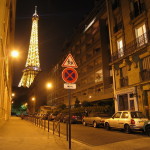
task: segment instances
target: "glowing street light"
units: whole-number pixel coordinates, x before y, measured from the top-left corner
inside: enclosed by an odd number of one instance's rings
[[[19,56],[19,52],[15,50],[14,49],[11,53],[11,55],[14,59],[15,58]]]
[[[32,101],[35,101],[35,97],[32,97]]]
[[[15,95],[15,93],[12,93],[12,97],[16,96]]]
[[[47,83],[46,85],[47,89],[51,89],[52,87],[52,83]]]

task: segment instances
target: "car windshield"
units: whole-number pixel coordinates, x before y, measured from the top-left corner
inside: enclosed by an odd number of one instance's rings
[[[141,113],[143,112],[131,112],[131,117],[134,118],[145,118],[145,116]]]

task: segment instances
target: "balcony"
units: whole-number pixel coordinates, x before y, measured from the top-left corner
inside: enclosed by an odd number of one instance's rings
[[[147,45],[148,41],[149,43],[149,32],[147,32],[137,38],[131,42],[127,44],[122,48],[124,50],[122,51],[119,50],[113,53],[112,52],[111,60],[112,62],[115,61],[120,58],[123,57],[130,55],[135,52],[137,51],[144,46]]]
[[[128,86],[128,77],[127,76],[125,77],[120,78],[120,86],[123,87]]]
[[[145,81],[150,80],[150,69],[146,69],[142,71],[141,70],[140,74],[142,81]]]

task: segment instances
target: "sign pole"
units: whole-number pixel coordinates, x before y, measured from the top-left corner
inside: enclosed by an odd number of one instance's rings
[[[68,136],[67,138],[69,143],[69,150],[71,149],[71,89],[76,89],[76,84],[72,84],[75,83],[78,78],[78,74],[76,70],[73,68],[78,68],[78,67],[71,54],[69,54],[61,66],[64,67],[68,67],[66,68],[62,71],[62,78],[66,83],[64,84],[64,88],[67,89],[68,89],[68,107],[69,105],[68,110],[68,126],[67,130]]]
[[[71,149],[71,91],[72,90],[68,89],[68,99],[69,107],[68,112],[69,110],[68,114],[69,112],[69,119],[68,120],[69,126],[68,130],[69,128],[69,133],[68,131],[69,135],[69,149]]]

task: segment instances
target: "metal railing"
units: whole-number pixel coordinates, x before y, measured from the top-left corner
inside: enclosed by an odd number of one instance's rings
[[[122,46],[121,50],[115,51],[114,54],[113,52],[111,57],[112,61],[112,62],[122,57],[124,57],[133,53],[137,51],[144,46],[146,46],[149,42],[149,32],[147,32],[137,38],[131,42],[127,44],[123,47]]]
[[[44,119],[40,117],[32,116],[24,116],[23,119],[24,119],[31,122],[36,126],[44,129],[45,131],[47,128],[48,133],[50,131],[50,127],[51,125],[51,129],[53,133],[53,134],[58,133],[59,138],[60,136],[60,121],[55,121],[54,119],[52,123],[50,123],[50,119],[48,117],[48,120]]]

